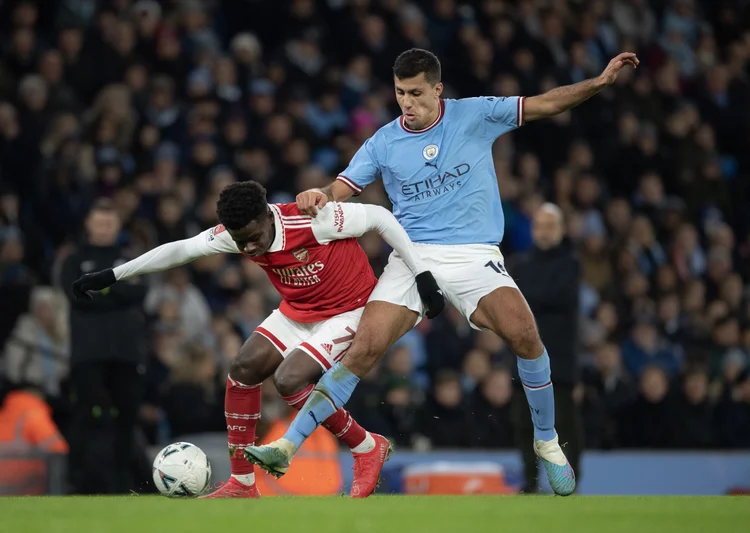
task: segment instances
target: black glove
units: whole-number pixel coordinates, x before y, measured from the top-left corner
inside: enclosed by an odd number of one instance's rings
[[[426,308],[426,316],[430,319],[434,318],[441,313],[445,306],[443,294],[431,272],[427,271],[421,273],[416,276],[416,281],[418,292],[422,301]]]
[[[116,278],[112,269],[108,269],[102,271],[86,274],[81,277],[72,283],[72,290],[73,294],[76,299],[94,299],[88,291],[99,291],[109,287],[117,282]]]

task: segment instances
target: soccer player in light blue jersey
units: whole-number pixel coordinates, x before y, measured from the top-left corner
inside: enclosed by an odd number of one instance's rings
[[[403,115],[380,129],[360,148],[345,171],[325,189],[302,192],[297,199],[299,209],[313,216],[329,201],[345,201],[380,177],[393,205],[393,212],[410,237],[447,298],[467,318],[474,329],[489,329],[503,338],[514,352],[534,425],[534,450],[543,462],[553,491],[564,496],[575,491],[575,476],[559,444],[554,425],[555,414],[549,357],[537,330],[535,320],[521,292],[507,272],[499,246],[504,234],[504,219],[490,147],[497,138],[531,121],[556,115],[575,107],[611,84],[625,66],[637,67],[639,61],[634,53],[623,53],[614,58],[598,77],[531,97],[482,97],[453,100],[442,99],[441,67],[437,57],[427,50],[411,49],[399,55],[393,68],[396,96]],[[246,448],[246,458],[277,476],[284,475],[296,450],[320,423],[348,401],[360,378],[365,375],[396,340],[413,328],[425,311],[418,295],[413,274],[395,251],[366,306],[354,342],[344,358],[323,376],[284,437],[267,446]]]

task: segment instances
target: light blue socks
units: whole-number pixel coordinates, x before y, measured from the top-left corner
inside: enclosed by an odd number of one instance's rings
[[[293,442],[298,450],[302,444],[322,422],[332,415],[348,401],[359,381],[358,377],[339,361],[321,378],[311,393],[308,399],[295,418],[283,438]]]
[[[556,433],[554,428],[555,422],[555,411],[553,387],[551,382],[550,361],[546,348],[539,358],[532,360],[517,358],[518,370],[531,412],[534,429],[534,436],[535,440],[549,441],[555,437]]]

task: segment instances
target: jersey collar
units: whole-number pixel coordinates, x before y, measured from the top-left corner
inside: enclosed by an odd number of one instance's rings
[[[403,130],[409,133],[416,134],[420,134],[428,131],[432,129],[439,124],[442,119],[444,115],[445,109],[445,101],[442,99],[440,99],[439,106],[439,112],[437,117],[434,122],[430,125],[422,129],[416,130],[411,129],[406,126],[404,117],[403,115],[399,118],[399,122]]]
[[[282,251],[285,246],[285,232],[281,222],[281,213],[279,208],[274,204],[269,204],[272,213],[274,218],[275,234],[274,239],[270,247],[266,253],[272,253]]]

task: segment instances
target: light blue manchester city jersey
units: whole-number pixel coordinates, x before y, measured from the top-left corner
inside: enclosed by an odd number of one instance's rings
[[[491,146],[497,137],[516,128],[523,123],[523,97],[479,97],[456,100],[441,100],[439,116],[433,125],[420,131],[407,130],[401,117],[378,130],[357,152],[347,168],[338,178],[358,192],[378,178],[382,178],[393,207],[394,214],[414,242],[441,244],[499,244],[504,234],[504,219],[492,157]]]

